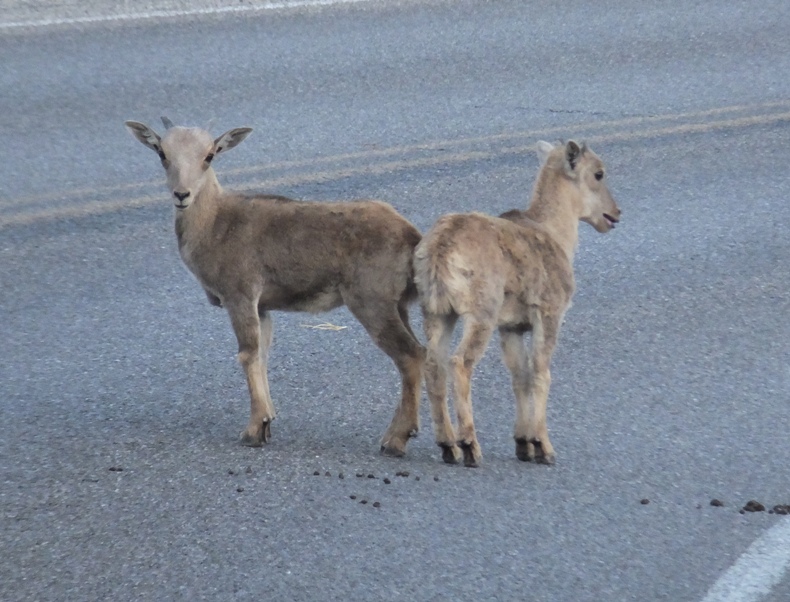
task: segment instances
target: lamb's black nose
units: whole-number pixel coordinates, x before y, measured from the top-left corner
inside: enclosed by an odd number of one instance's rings
[[[183,201],[185,199],[190,196],[190,192],[182,192],[174,191],[174,195],[179,201]]]

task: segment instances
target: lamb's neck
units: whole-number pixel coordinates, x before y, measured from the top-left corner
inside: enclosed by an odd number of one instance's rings
[[[219,208],[219,200],[222,194],[222,190],[213,173],[206,173],[206,180],[199,193],[188,207],[183,210],[176,210],[175,225],[179,248],[183,252],[191,252],[209,236]]]
[[[569,261],[573,261],[578,242],[579,215],[578,206],[581,200],[577,199],[578,193],[573,185],[557,178],[541,178],[536,184],[531,203],[526,212],[527,217],[541,224],[550,234],[566,253]]]

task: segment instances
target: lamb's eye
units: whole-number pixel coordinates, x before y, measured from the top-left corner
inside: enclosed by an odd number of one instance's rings
[[[166,157],[165,153],[160,149],[159,151],[158,149],[158,154],[161,161],[164,162],[167,160]]]
[[[604,171],[600,170],[594,174],[597,181],[598,180],[599,181],[603,179],[604,175]]]
[[[211,163],[215,155],[213,154],[215,153],[210,153],[206,156],[205,161],[207,163]]]

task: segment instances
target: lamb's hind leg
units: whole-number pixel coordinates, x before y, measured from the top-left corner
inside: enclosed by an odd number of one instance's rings
[[[457,320],[457,315],[443,316],[426,312],[424,314],[424,328],[427,339],[427,354],[425,368],[426,387],[431,406],[431,413],[436,443],[442,450],[442,459],[449,464],[455,464],[459,462],[462,455],[456,443],[457,439],[449,414],[447,403],[447,375],[449,348],[454,327]]]
[[[248,426],[241,434],[241,443],[248,446],[257,447],[268,441],[271,437],[270,426],[275,414],[269,391],[267,372],[268,351],[272,338],[272,324],[270,316],[265,312],[258,313],[254,304],[245,303],[227,307],[239,347],[238,359],[245,372],[250,396],[250,417]]]
[[[464,331],[462,339],[451,361],[454,369],[454,399],[458,422],[458,445],[463,452],[465,467],[477,467],[482,455],[476,435],[473,418],[471,395],[471,377],[475,366],[482,357],[484,353],[493,331],[493,325],[468,315],[464,317]]]
[[[417,435],[419,428],[419,398],[421,391],[422,371],[425,358],[425,350],[413,335],[410,328],[404,321],[402,316],[408,317],[398,305],[387,300],[358,300],[350,296],[345,300],[349,309],[365,328],[375,343],[392,359],[400,373],[402,382],[401,399],[391,423],[381,440],[381,454],[397,457],[404,456],[408,439]]]
[[[384,337],[398,341],[395,346],[398,351],[395,356],[388,352],[400,370],[402,378],[402,397],[390,425],[383,436],[381,442],[381,454],[397,457],[404,455],[408,439],[417,435],[419,430],[419,405],[424,364],[425,360],[425,350],[418,342],[410,326],[408,310],[408,301],[402,298],[397,307],[399,316],[403,329],[398,328],[397,324],[387,333],[383,333]],[[397,359],[402,349],[408,349],[406,354],[405,371],[400,366],[404,363],[403,358]],[[414,360],[415,356],[419,358],[419,365]],[[407,343],[408,338],[412,341]]]
[[[501,346],[503,360],[511,374],[512,384],[516,405],[516,418],[514,432],[516,455],[520,461],[530,461],[535,459],[535,450],[534,445],[528,438],[529,425],[532,412],[530,395],[532,388],[531,362],[524,345],[523,334],[508,329],[500,329]]]
[[[534,447],[534,457],[536,461],[548,464],[554,464],[556,456],[548,435],[546,417],[547,398],[551,382],[550,363],[557,340],[559,329],[560,319],[550,315],[537,315],[533,321],[532,350],[532,368],[533,372],[532,387],[532,394],[534,401],[534,416],[530,422],[526,437],[529,444]]]

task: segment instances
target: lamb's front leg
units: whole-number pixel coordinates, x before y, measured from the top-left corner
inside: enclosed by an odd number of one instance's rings
[[[245,371],[250,397],[250,418],[248,426],[241,434],[241,444],[249,446],[257,447],[270,440],[270,425],[275,416],[275,412],[270,396],[267,374],[268,351],[272,338],[272,325],[270,316],[264,312],[259,316],[254,303],[244,303],[228,307],[231,320],[239,345],[238,359]]]

